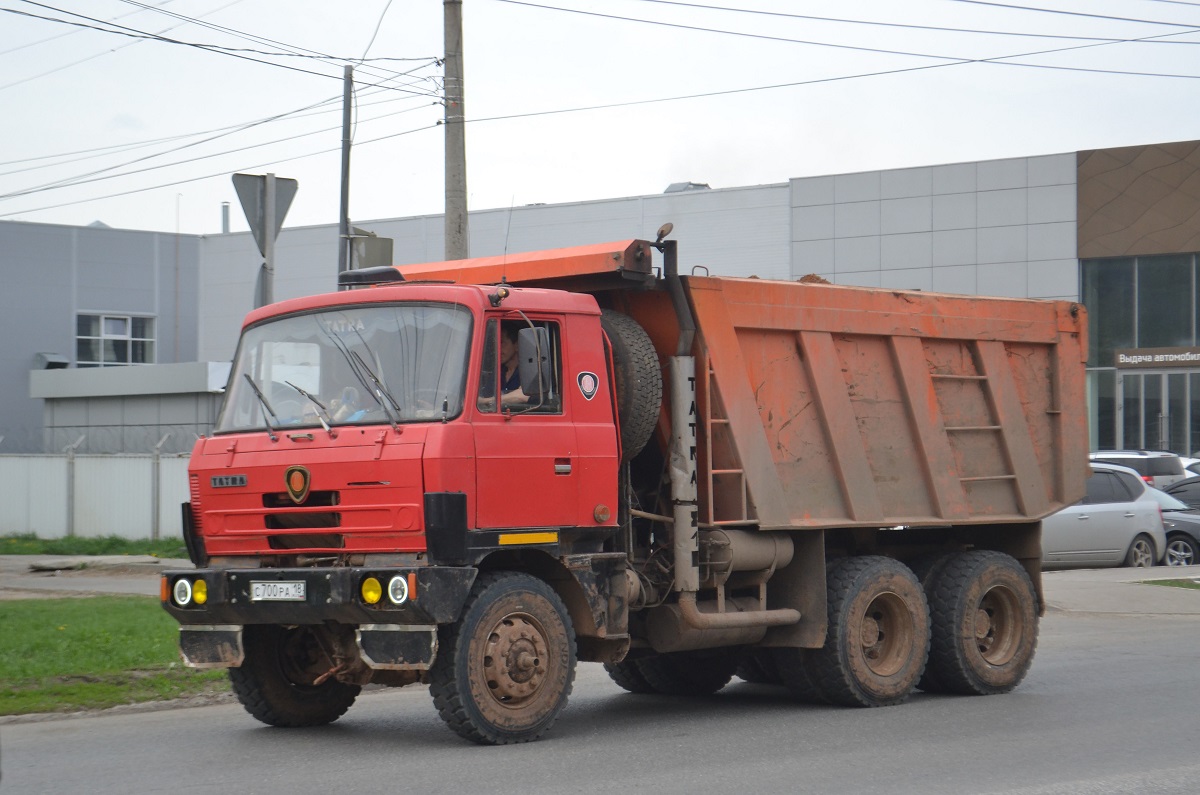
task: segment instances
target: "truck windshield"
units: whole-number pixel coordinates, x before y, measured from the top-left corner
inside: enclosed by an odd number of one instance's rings
[[[265,321],[244,331],[233,367],[226,400],[215,430],[219,433],[287,427],[428,421],[439,421],[456,416],[462,409],[472,324],[472,314],[464,307],[446,304],[378,304],[350,308],[342,307]]]

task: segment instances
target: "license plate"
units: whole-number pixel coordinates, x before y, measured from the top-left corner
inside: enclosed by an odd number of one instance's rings
[[[304,601],[306,597],[306,583],[302,581],[289,581],[255,582],[250,583],[251,588],[250,601]]]

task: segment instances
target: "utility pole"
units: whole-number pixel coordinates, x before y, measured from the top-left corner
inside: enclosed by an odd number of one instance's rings
[[[445,260],[465,259],[469,257],[469,231],[467,209],[465,134],[462,46],[462,0],[443,0],[444,14],[445,85],[444,89],[445,119]]]
[[[353,67],[347,63],[344,68],[343,112],[341,166],[341,192],[339,222],[338,271],[339,275],[349,269],[350,227],[348,206],[349,198],[350,158],[351,99],[353,80]]]

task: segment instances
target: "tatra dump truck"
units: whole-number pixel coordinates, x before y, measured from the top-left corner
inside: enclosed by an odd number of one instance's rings
[[[735,677],[784,686],[797,700],[866,707],[900,704],[915,690],[992,695],[1016,688],[1031,667],[1043,605],[1040,572],[1040,519],[1083,497],[1087,462],[1084,374],[1086,315],[1078,303],[975,297],[680,273],[675,240],[657,239],[342,274],[343,291],[276,303],[247,316],[216,429],[192,453],[183,531],[195,569],[164,572],[162,604],[180,623],[181,654],[191,667],[227,667],[237,696],[253,718],[277,726],[315,726],[339,719],[366,684],[428,684],[440,716],[460,736],[483,745],[530,741],[546,733],[567,702],[578,661],[601,662],[618,686],[638,694],[708,695]],[[520,389],[504,395],[506,337],[518,349]]]

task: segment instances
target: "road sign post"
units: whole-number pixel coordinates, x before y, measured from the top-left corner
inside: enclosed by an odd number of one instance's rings
[[[273,302],[274,260],[274,246],[275,240],[298,189],[298,180],[284,178],[278,178],[272,173],[264,175],[240,174],[232,175],[233,183],[258,248],[264,259],[258,275],[255,303],[256,308]]]

